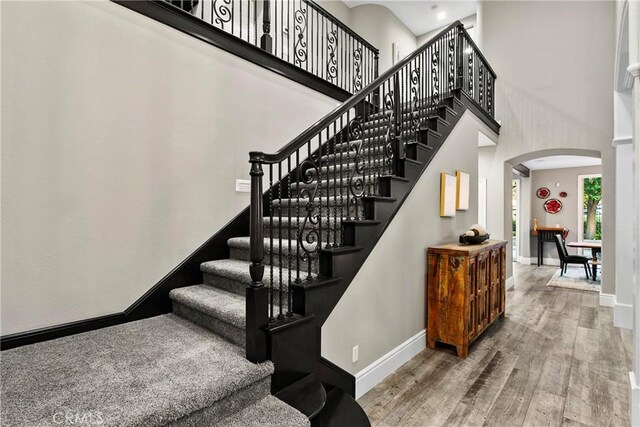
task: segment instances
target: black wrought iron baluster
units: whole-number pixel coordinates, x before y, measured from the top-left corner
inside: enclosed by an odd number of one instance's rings
[[[253,20],[254,40],[254,46],[258,46],[258,2],[256,1],[252,1],[254,2],[250,2],[250,4],[253,3],[254,5],[254,13],[253,17],[254,21]]]
[[[326,247],[329,248],[331,247],[331,221],[330,223],[331,214],[330,203],[332,194],[335,195],[336,183],[333,179],[333,193],[331,190],[331,185],[332,183],[330,171],[331,162],[330,160],[331,146],[331,141],[329,133],[329,126],[327,126],[326,131],[326,151],[327,155],[326,168],[326,208],[327,230]],[[334,161],[335,163],[335,156],[333,156]]]
[[[448,34],[449,38],[448,43],[448,64],[449,70],[448,74],[449,82],[449,94],[451,94],[455,86],[454,62],[455,54],[455,40],[451,36],[451,34]]]
[[[292,216],[292,208],[291,204],[292,200],[292,195],[291,193],[292,185],[291,156],[287,156],[287,166],[289,187],[287,187],[288,215],[287,240],[288,246],[287,254],[288,276],[288,283],[286,295],[287,297],[287,316],[292,316],[291,305],[291,299],[292,273],[292,230],[294,222]]]
[[[282,259],[283,241],[282,243],[283,232],[282,225],[283,227],[282,209],[279,209],[278,214],[279,225],[278,240],[278,259],[279,289],[279,298],[278,305],[279,307],[277,319],[280,320],[284,318],[283,313],[283,306],[282,302],[283,292],[283,274],[282,267],[283,269]],[[279,189],[278,193],[280,201],[284,198],[282,176],[282,162],[278,162],[278,177]]]
[[[438,61],[439,52],[434,49],[432,53],[431,65],[432,79],[432,104],[436,107],[439,103],[439,82],[438,69],[438,65],[439,59]]]
[[[356,111],[355,116],[348,125],[349,131],[353,140],[349,150],[349,154],[352,148],[355,150],[353,155],[354,169],[351,175],[348,185],[348,196],[353,198],[352,202],[355,213],[355,219],[359,219],[359,214],[360,200],[363,195],[364,189],[364,174],[362,154],[363,132],[362,116]]]
[[[269,215],[269,265],[270,269],[269,282],[269,297],[270,301],[269,308],[269,317],[270,321],[275,321],[274,312],[274,299],[275,295],[274,288],[274,272],[273,243],[274,235],[273,237],[274,226],[273,222],[274,218],[273,213],[273,165],[269,163],[269,200],[270,204]],[[280,204],[278,210],[282,210],[282,200],[279,200]]]
[[[305,24],[305,39],[306,41],[304,46],[305,52],[305,57],[308,57],[308,53],[307,49],[309,38],[309,26]],[[301,7],[302,9],[302,4],[304,4],[305,16],[308,17],[309,15],[309,10],[307,1],[306,0],[301,3]],[[305,61],[305,70],[309,72],[309,61]]]
[[[294,47],[294,64],[302,67],[302,64],[307,64],[307,41],[306,37],[307,31],[307,13],[305,9],[300,8],[295,13],[295,32],[297,35],[296,41]]]
[[[474,88],[474,72],[473,74],[474,67],[474,63],[473,52],[468,46],[468,66],[467,71],[468,83],[468,87],[467,89],[469,94],[472,99],[475,99]]]
[[[420,84],[420,70],[418,67],[414,67],[411,73],[411,77],[410,81],[411,87],[411,128],[414,139],[414,141],[419,141],[418,137],[420,125],[420,106],[419,102]]]
[[[328,58],[327,67],[327,74],[330,81],[333,82],[337,79],[337,71],[338,73],[336,51],[337,47],[337,32],[332,29],[327,33],[327,54]]]
[[[478,79],[478,95],[479,97],[478,102],[480,106],[484,107],[484,81],[483,83],[484,77],[484,72],[483,61],[481,60],[477,62],[479,62]]]
[[[235,2],[232,0],[231,5],[231,21],[230,19],[231,25],[231,34],[235,35],[235,25],[234,12]]]
[[[300,166],[301,168],[299,156],[300,149],[298,148],[296,151],[296,180],[297,184],[296,199],[296,261],[296,276],[295,283],[301,283],[300,270],[300,245],[299,243],[301,235],[300,220],[300,195],[299,186],[301,182],[300,171],[301,173]]]
[[[334,158],[333,177],[334,181],[338,183],[338,187],[334,188],[333,201],[333,211],[334,233],[334,241],[333,245],[334,247],[338,246],[338,240],[337,236],[338,228],[337,213],[338,207],[338,203],[342,203],[338,195],[341,191],[343,183],[338,176],[338,164],[339,158],[338,153],[336,150],[336,143],[339,143],[338,134],[336,131],[336,120],[333,123],[333,150]]]
[[[339,173],[340,181],[341,183],[345,182],[343,174],[343,166],[344,158],[343,160],[344,144],[344,130],[343,119],[344,115],[340,115],[340,130],[341,136],[340,140],[341,144],[340,143]],[[342,228],[341,224],[344,219],[344,202],[343,189],[344,185],[340,185],[340,198],[339,207],[340,207],[339,226],[337,223],[335,227],[339,227],[340,231],[340,247],[344,244],[344,239],[342,233]]]
[[[400,88],[399,73],[395,73],[393,80],[394,87],[393,85],[392,97],[394,122],[392,126],[393,130],[393,138],[387,143],[391,148],[389,157],[390,163],[390,167],[394,175],[397,175],[399,170],[399,159],[398,142],[401,137],[401,130],[402,110],[401,101],[402,103]]]
[[[270,4],[271,0],[263,0],[263,34],[261,37],[261,42],[260,47],[264,50],[268,52],[272,52],[272,39],[270,34],[271,26],[271,19],[270,15],[271,13],[271,8]]]
[[[362,73],[361,69],[362,53],[362,49],[359,47],[353,51],[354,78],[353,83],[353,89],[354,93],[359,92],[362,88]]]
[[[349,184],[351,181],[351,176],[352,174],[350,164],[351,164],[350,151],[351,138],[350,121],[350,111],[348,110],[346,114],[347,129],[346,130],[346,149],[348,165],[349,165],[346,172],[347,174],[347,183]],[[351,198],[349,192],[349,187],[347,187],[346,192],[346,206],[347,216],[351,219],[351,212],[350,207],[351,203]]]
[[[292,41],[293,37],[291,29],[290,20],[291,22],[291,10],[290,12],[291,3],[290,1],[286,1],[287,8],[286,17],[287,21],[286,34],[287,34],[286,43],[287,56],[286,60],[291,63],[291,55],[290,53],[292,49],[291,44],[292,46]]]
[[[318,252],[322,247],[322,238],[323,208],[323,196],[322,192],[323,180],[327,180],[329,178],[323,176],[322,171],[322,161],[323,151],[322,134],[322,130],[318,135],[318,182],[317,186],[318,190],[318,227],[319,231],[318,248]]]

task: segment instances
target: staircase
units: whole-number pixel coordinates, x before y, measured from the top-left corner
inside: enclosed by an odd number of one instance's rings
[[[201,263],[202,284],[176,287],[169,292],[173,313],[2,352],[2,425],[56,425],[51,415],[63,408],[101,414],[112,425],[145,426],[175,425],[274,426],[368,426],[369,420],[355,400],[355,377],[321,356],[320,329],[412,189],[462,115],[469,110],[497,132],[500,126],[493,120],[493,89],[496,75],[458,21],[360,91],[275,154],[251,152],[251,208],[218,234],[227,237],[224,249],[212,238],[213,253],[226,255]]]

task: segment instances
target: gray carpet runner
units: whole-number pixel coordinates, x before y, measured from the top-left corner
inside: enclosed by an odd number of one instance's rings
[[[231,258],[206,262],[201,265],[203,284],[176,289],[170,292],[174,313],[10,350],[2,353],[1,426],[56,426],[63,416],[88,421],[100,418],[105,426],[308,426],[309,422],[304,415],[270,395],[270,377],[273,372],[272,362],[253,364],[245,360],[245,291],[251,280],[249,273],[249,237],[239,237],[228,240]],[[320,169],[311,172],[312,183],[285,182],[280,197],[273,200],[271,214],[264,218],[265,276],[264,283],[272,289],[274,304],[286,306],[288,285],[294,280],[318,275],[318,243],[307,243],[308,256],[298,242],[298,232],[305,238],[315,226],[305,216],[309,201],[300,196],[316,186],[317,175],[331,177],[318,187],[317,197],[311,206],[324,223],[319,244],[341,243],[341,223],[344,218],[362,218],[362,200],[354,204],[350,177],[360,177],[369,190],[374,188],[385,167],[383,145],[388,123],[381,113],[362,126],[366,130],[355,143],[336,142],[330,153],[321,157]],[[355,158],[356,145],[361,151],[364,169],[357,170]],[[411,115],[403,114],[403,121],[409,120]]]

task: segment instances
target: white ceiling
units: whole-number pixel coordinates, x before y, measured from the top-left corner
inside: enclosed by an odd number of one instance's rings
[[[537,170],[556,169],[577,167],[594,166],[601,165],[601,159],[597,158],[581,156],[570,156],[566,155],[562,156],[553,156],[536,159],[522,163],[530,170]]]
[[[390,10],[417,36],[441,27],[457,20],[467,17],[476,13],[477,1],[439,0],[441,1],[407,0],[342,0],[350,8],[364,4],[376,4],[385,6]],[[446,12],[446,18],[438,21],[437,12]],[[437,6],[437,9],[432,10],[433,5]]]

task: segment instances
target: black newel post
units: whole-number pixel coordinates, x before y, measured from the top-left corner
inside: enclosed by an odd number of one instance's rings
[[[272,52],[272,38],[270,34],[270,30],[271,26],[270,19],[271,12],[270,7],[270,0],[263,0],[263,34],[261,37],[261,48],[266,51],[270,53]]]
[[[262,283],[264,271],[263,260],[264,256],[262,182],[263,175],[262,164],[258,161],[252,161],[250,174],[251,178],[250,234],[250,256],[251,260],[250,271],[252,282],[246,290],[246,358],[255,363],[261,362],[267,359],[267,335],[264,329],[268,324],[268,290]]]

